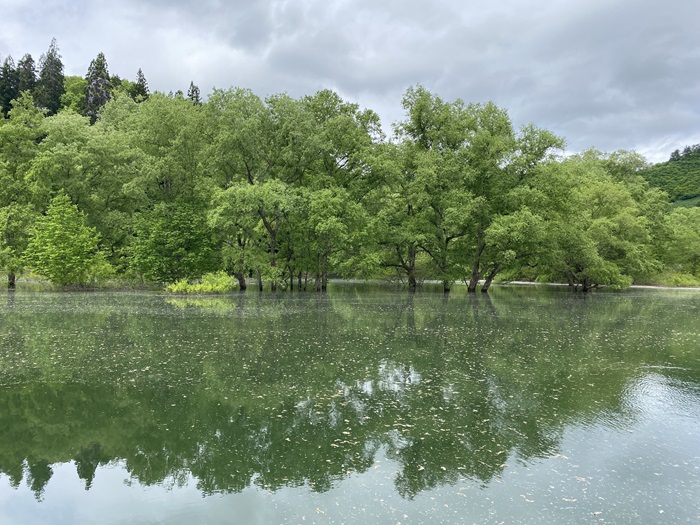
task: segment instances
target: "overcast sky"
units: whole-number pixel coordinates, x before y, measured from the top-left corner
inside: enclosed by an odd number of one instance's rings
[[[386,133],[403,116],[400,101],[406,88],[419,83],[446,100],[460,98],[466,102],[493,102],[507,109],[516,126],[531,122],[565,137],[570,152],[593,146],[600,150],[635,149],[654,162],[666,160],[673,149],[700,142],[700,0],[467,0],[205,0],[0,0],[0,58],[11,54],[16,61],[29,51],[37,62],[55,36],[68,75],[85,75],[90,62],[100,51],[105,54],[111,73],[134,80],[141,67],[152,91],[186,91],[192,79],[206,96],[213,88],[246,87],[263,96],[285,91],[296,98],[329,87],[346,99],[379,112]]]

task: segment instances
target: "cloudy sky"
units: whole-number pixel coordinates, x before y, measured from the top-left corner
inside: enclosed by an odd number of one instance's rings
[[[106,56],[111,73],[134,80],[139,67],[143,69],[152,91],[185,91],[193,80],[205,95],[213,88],[248,87],[261,96],[283,92],[299,97],[330,87],[346,99],[379,112],[387,134],[391,123],[402,118],[401,97],[407,87],[420,83],[446,100],[460,98],[467,102],[493,102],[507,109],[516,126],[531,122],[565,137],[570,152],[593,146],[600,150],[635,149],[654,162],[666,160],[673,149],[700,142],[700,3],[696,0],[437,0],[115,0],[0,0],[0,58],[11,55],[17,60],[28,51],[37,61],[55,36],[68,74],[84,76],[91,60],[102,50]]]

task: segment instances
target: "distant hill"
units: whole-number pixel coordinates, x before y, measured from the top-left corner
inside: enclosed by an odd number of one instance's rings
[[[677,150],[672,153],[669,161],[653,165],[640,173],[652,186],[657,187],[667,192],[672,202],[679,206],[700,206],[700,144],[692,146],[686,146],[682,152]]]

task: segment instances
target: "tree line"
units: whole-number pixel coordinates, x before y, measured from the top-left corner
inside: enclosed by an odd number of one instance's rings
[[[204,102],[194,82],[187,93],[150,93],[141,70],[135,83],[110,75],[102,52],[93,60],[85,77],[64,77],[55,40],[40,61],[40,72],[32,88],[30,58],[24,57],[15,68],[6,58],[0,79],[4,111],[8,73],[19,79],[5,119],[0,119],[0,263],[13,287],[16,274],[29,269],[59,285],[87,283],[118,277],[162,283],[197,279],[210,272],[223,271],[235,278],[241,290],[253,283],[258,287],[325,290],[329,276],[402,279],[412,291],[425,279],[441,281],[446,291],[456,282],[465,281],[470,292],[487,291],[494,280],[515,278],[564,282],[585,291],[598,286],[620,286],[657,279],[694,284],[700,276],[700,212],[696,209],[670,209],[667,194],[650,186],[640,174],[647,164],[644,158],[633,152],[602,153],[593,149],[573,156],[563,156],[564,139],[531,124],[516,130],[506,111],[492,103],[477,104],[445,100],[421,86],[410,87],[403,96],[404,117],[386,137],[376,113],[349,102],[330,89],[297,99],[281,93],[262,98],[245,88],[214,89]]]

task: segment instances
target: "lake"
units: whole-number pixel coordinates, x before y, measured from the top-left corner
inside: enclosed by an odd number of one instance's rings
[[[381,286],[333,284],[328,294],[240,294],[217,297],[177,297],[151,293],[14,292],[0,299],[0,521],[3,525],[54,524],[423,524],[459,523],[490,524],[675,524],[700,522],[700,291],[636,290],[575,294],[563,287],[498,287],[488,296],[470,296],[458,286],[448,297],[429,289],[413,294]]]

